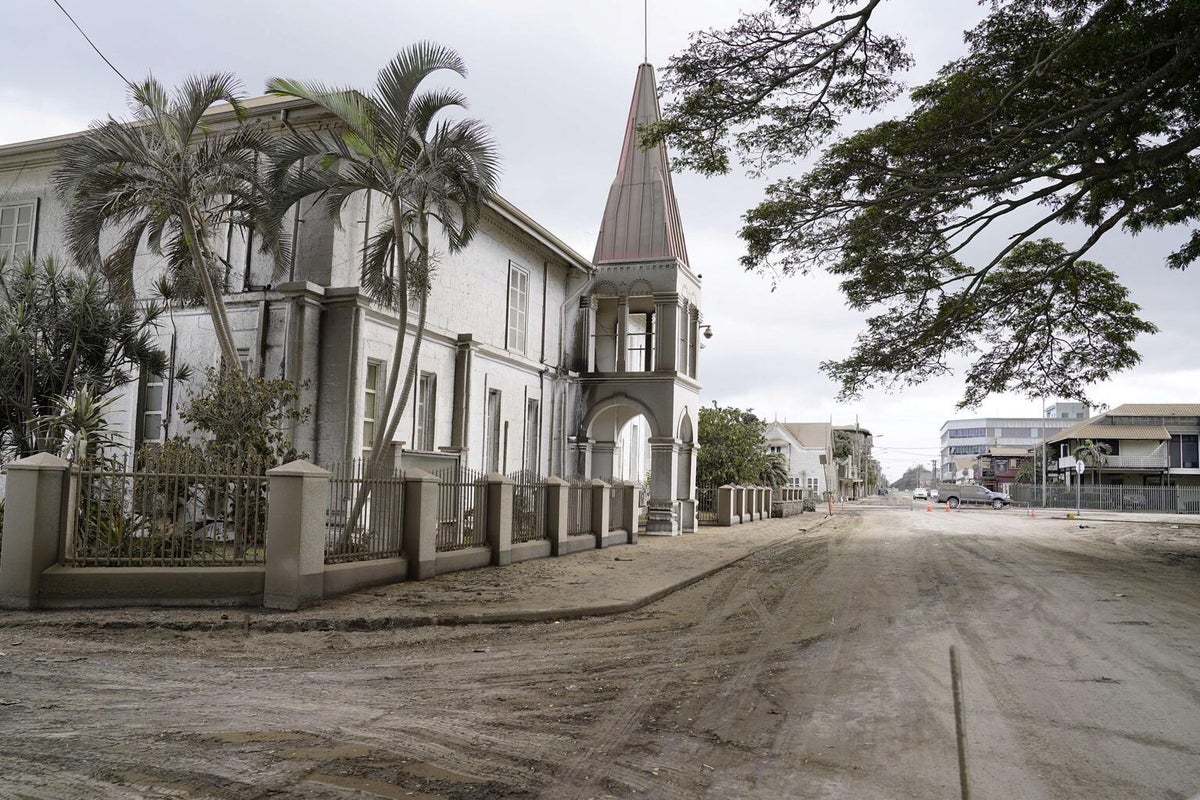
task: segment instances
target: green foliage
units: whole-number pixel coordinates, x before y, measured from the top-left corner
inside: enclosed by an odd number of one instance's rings
[[[299,387],[286,379],[267,379],[256,376],[245,376],[235,370],[209,368],[204,371],[204,383],[199,389],[189,390],[186,407],[180,410],[179,418],[205,439],[205,448],[215,460],[232,464],[244,463],[261,465],[264,470],[308,455],[295,450],[288,433],[294,426],[307,420],[311,409],[298,407]]]
[[[921,464],[917,464],[906,469],[900,478],[890,484],[891,487],[900,490],[905,491],[930,484],[932,474],[929,468]]]
[[[731,407],[719,408],[700,408],[697,430],[698,455],[697,462],[697,482],[701,485],[747,484],[760,484],[768,468],[765,434],[766,423],[751,411]]]
[[[782,453],[767,453],[764,458],[759,476],[754,482],[755,484],[776,488],[786,485],[789,479],[789,465],[786,456]]]
[[[0,259],[0,450],[6,457],[25,457],[39,451],[65,455],[64,444],[70,432],[100,434],[105,403],[101,398],[133,379],[135,370],[161,375],[167,371],[167,355],[156,346],[154,335],[163,310],[157,303],[140,306],[122,303],[98,278],[64,267],[49,257],[36,262],[30,258],[10,264]]]
[[[838,277],[851,307],[873,313],[849,357],[822,364],[848,398],[872,386],[910,385],[948,372],[959,357],[971,360],[961,406],[977,405],[990,393],[1008,391],[1084,399],[1087,386],[1137,364],[1136,336],[1155,332],[1113,273],[1083,257],[1105,234],[1193,224],[1200,215],[1200,95],[1200,4],[1187,0],[1120,3],[1089,0],[1000,0],[966,37],[968,52],[911,92],[913,111],[834,140],[844,114],[876,110],[896,92],[893,76],[910,62],[899,41],[872,31],[870,21],[878,0],[839,4],[837,20],[812,21],[816,1],[773,2],[769,11],[746,15],[728,30],[696,33],[687,51],[672,60],[664,86],[673,94],[663,125],[646,133],[649,141],[669,136],[685,164],[706,173],[725,172],[733,151],[753,170],[820,154],[805,173],[775,181],[745,218],[745,268],[786,275],[822,269]],[[1200,230],[1166,261],[1180,269],[1200,258]],[[1042,237],[1064,223],[1084,229],[1078,243],[1068,246]]]

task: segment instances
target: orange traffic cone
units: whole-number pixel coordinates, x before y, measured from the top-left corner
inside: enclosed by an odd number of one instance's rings
[[[1034,509],[1030,507],[1029,516],[1032,518],[1036,518],[1036,513]]]
[[[952,510],[948,502],[946,505],[945,503],[945,510],[946,512],[950,512]]]
[[[927,512],[932,512],[932,508],[931,504],[927,504],[926,511]]]

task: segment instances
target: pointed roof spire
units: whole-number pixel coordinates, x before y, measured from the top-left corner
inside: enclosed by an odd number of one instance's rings
[[[593,261],[597,266],[606,262],[659,260],[675,258],[688,265],[685,241],[665,148],[661,143],[646,151],[638,146],[638,125],[661,121],[652,64],[644,63],[639,66],[616,177],[610,190]]]

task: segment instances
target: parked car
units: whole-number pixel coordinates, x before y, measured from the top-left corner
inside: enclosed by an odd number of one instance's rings
[[[926,489],[921,487],[918,487],[913,490],[913,500],[925,500],[930,498]]]
[[[928,496],[930,500],[935,500],[935,501],[939,499],[939,491],[936,487],[932,487],[928,489]]]
[[[989,505],[993,508],[1000,509],[1011,503],[1011,498],[1006,494],[993,491],[983,486],[973,485],[948,486],[941,492],[943,501],[952,508],[957,508],[963,505]]]

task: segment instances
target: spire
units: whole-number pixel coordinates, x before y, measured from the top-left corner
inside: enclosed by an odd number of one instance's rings
[[[676,258],[687,266],[687,252],[665,148],[661,143],[646,151],[638,146],[638,126],[660,120],[653,67],[646,62],[639,66],[616,178],[611,186],[593,261],[597,264],[624,261],[647,261]]]

